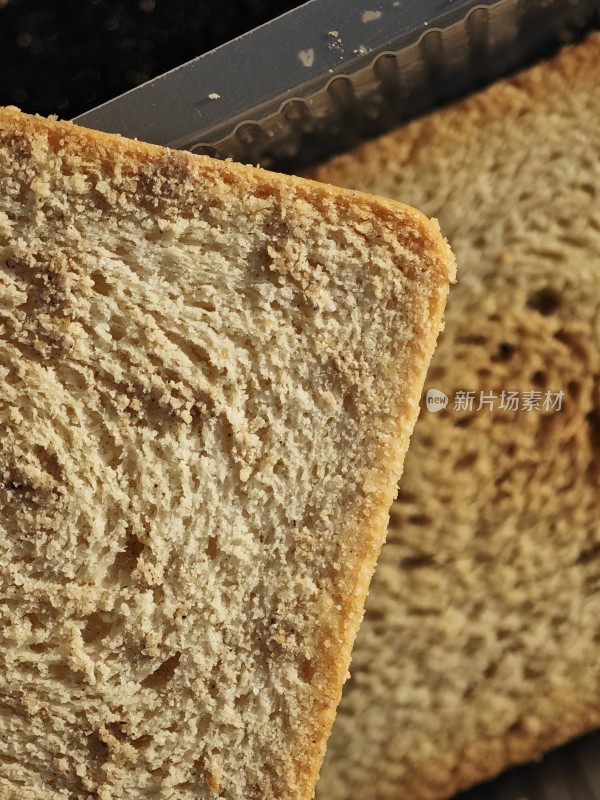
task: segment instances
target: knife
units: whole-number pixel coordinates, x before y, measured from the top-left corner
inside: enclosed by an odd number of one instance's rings
[[[600,13],[600,0],[311,0],[276,19],[73,119],[77,124],[150,142],[288,171],[313,163],[474,89],[549,52],[565,38],[594,23]]]

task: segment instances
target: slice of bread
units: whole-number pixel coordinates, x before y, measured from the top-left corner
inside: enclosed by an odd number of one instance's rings
[[[449,395],[448,410],[436,414],[424,411],[416,428],[390,530],[371,591],[353,662],[353,677],[346,690],[331,739],[318,797],[324,800],[430,800],[444,797],[600,724],[600,33],[586,42],[458,104],[435,113],[316,171],[319,178],[408,200],[439,218],[461,265],[461,280],[449,307],[446,328],[428,374],[428,385]],[[501,391],[541,392],[539,411],[499,411]],[[455,410],[456,391],[476,392],[473,412]],[[565,392],[561,410],[544,410],[545,392]],[[481,392],[496,392],[495,410],[477,410]]]
[[[398,480],[454,268],[454,259],[436,224],[408,206],[246,167],[167,150],[29,116],[11,108],[0,111],[0,470],[0,797],[4,800],[95,798],[102,800],[170,799],[291,800],[311,798]]]

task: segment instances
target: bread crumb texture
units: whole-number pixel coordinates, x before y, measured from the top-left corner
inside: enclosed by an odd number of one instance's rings
[[[459,261],[462,277],[449,306],[445,330],[428,374],[427,387],[441,390],[451,398],[447,411],[434,414],[424,411],[415,430],[398,499],[392,511],[389,541],[382,553],[353,660],[353,674],[340,707],[317,796],[327,800],[438,800],[600,724],[600,34],[595,34],[581,45],[566,49],[554,59],[406,127],[318,170],[321,179],[405,199],[439,218]],[[452,399],[457,391],[564,391],[561,412],[454,411]]]
[[[455,265],[436,225],[409,207],[292,178],[167,150],[32,117],[11,108],[0,110],[0,792],[1,800],[272,799],[311,798],[387,519]]]

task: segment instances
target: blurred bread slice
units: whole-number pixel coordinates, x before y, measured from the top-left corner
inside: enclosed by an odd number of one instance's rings
[[[449,108],[436,112],[317,170],[319,179],[407,200],[439,218],[461,265],[461,280],[449,306],[446,328],[429,371],[427,385],[449,395],[447,412],[422,414],[415,430],[398,499],[393,508],[388,543],[382,552],[353,659],[353,672],[333,732],[318,796],[326,800],[431,800],[444,797],[600,725],[600,158],[600,33],[585,42]],[[518,392],[521,406],[530,398],[530,411],[501,410],[502,392]],[[473,410],[454,408],[459,391],[474,392]],[[490,393],[496,394],[494,411],[489,408]]]
[[[254,169],[175,152],[25,115],[12,108],[0,110],[0,403],[2,430],[0,449],[0,795],[4,798],[226,798],[239,800],[311,797],[348,664],[368,585],[381,544],[454,268],[454,260],[436,225],[408,206]]]

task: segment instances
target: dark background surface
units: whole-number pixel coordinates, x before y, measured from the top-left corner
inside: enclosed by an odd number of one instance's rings
[[[13,104],[30,113],[54,114],[69,119],[157,75],[183,63],[301,4],[303,0],[160,0],[0,0],[0,105]]]

